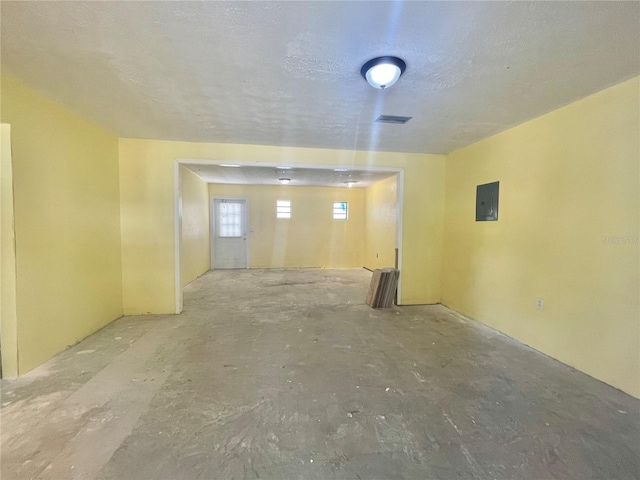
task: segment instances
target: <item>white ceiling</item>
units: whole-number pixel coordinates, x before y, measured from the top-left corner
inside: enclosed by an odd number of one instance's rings
[[[429,153],[447,153],[640,73],[640,2],[564,2],[407,2],[328,1],[254,2],[154,2],[150,1],[62,2],[1,2],[1,67],[124,137]],[[373,90],[359,74],[361,64],[379,55],[396,55],[406,60],[407,70],[395,86],[386,91]],[[380,114],[412,116],[407,125],[374,124],[373,120]]]
[[[359,169],[349,169],[345,171],[337,171],[332,168],[307,168],[299,165],[294,168],[263,167],[248,165],[242,165],[238,167],[233,167],[209,164],[193,163],[182,164],[195,173],[208,183],[267,185],[281,185],[278,178],[288,178],[292,181],[287,186],[304,186],[347,187],[346,182],[351,181],[355,182],[353,188],[364,188],[383,179],[393,176],[397,172]]]

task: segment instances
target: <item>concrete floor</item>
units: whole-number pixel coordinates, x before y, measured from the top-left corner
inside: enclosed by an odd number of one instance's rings
[[[83,479],[455,479],[640,479],[640,401],[437,305],[374,310],[363,304],[371,273],[364,270],[301,270],[211,271],[185,289],[185,312],[179,316],[128,317],[117,321],[19,380],[2,380],[2,479]]]

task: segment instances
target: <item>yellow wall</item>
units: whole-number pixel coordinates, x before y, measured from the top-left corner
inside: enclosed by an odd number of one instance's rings
[[[291,186],[240,185],[210,184],[209,189],[211,197],[231,197],[246,198],[248,202],[249,242],[250,257],[249,262],[251,268],[294,267],[318,267],[339,268],[362,267],[363,233],[363,212],[364,188],[334,188]],[[292,212],[290,219],[276,219],[276,200],[290,200]],[[333,202],[348,201],[348,220],[333,220]]]
[[[185,167],[180,166],[181,176],[181,184],[180,188],[182,201],[181,234],[181,270],[182,286],[186,285],[210,269],[211,262],[210,253],[210,233],[209,196],[207,183]]]
[[[593,376],[636,396],[640,396],[639,243],[639,79],[635,78],[451,154],[447,157],[443,303]],[[500,180],[499,222],[474,222],[475,185]],[[544,309],[536,310],[536,298],[544,298]]]
[[[175,311],[174,288],[174,164],[176,159],[206,159],[227,162],[277,163],[329,165],[398,167],[405,169],[403,241],[405,260],[401,268],[402,292],[401,301],[405,303],[434,303],[440,300],[441,272],[442,222],[444,211],[444,156],[415,154],[296,148],[252,145],[196,143],[131,139],[120,139],[120,174],[124,309],[126,314],[147,313],[170,313]]]
[[[2,75],[2,122],[11,124],[11,141],[13,156],[13,171],[17,276],[16,291],[17,333],[19,373],[26,372],[120,316],[122,312],[118,177],[118,145],[116,136],[106,131],[12,77]]]
[[[1,202],[0,219],[1,229],[0,233],[1,239],[0,251],[1,255],[0,288],[0,332],[2,356],[2,371],[3,377],[15,377],[18,373],[16,307],[16,275],[13,188],[13,182],[10,134],[10,124],[0,124],[0,170]]]
[[[405,208],[401,219],[392,219],[396,196],[391,179],[364,190],[267,187],[210,186],[183,169],[182,284],[186,283],[209,268],[208,195],[248,197],[251,227],[251,266],[366,266],[373,268],[393,265],[396,221],[402,221],[402,304],[440,302],[477,319],[575,367],[636,396],[640,396],[639,136],[640,84],[638,77],[446,156],[429,155],[127,139],[120,139],[6,74],[2,78],[2,123],[2,159],[2,355],[6,376],[27,371],[123,314],[175,312],[174,188],[175,160],[182,158],[240,162],[392,167],[404,169],[404,186],[397,185]],[[476,184],[501,181],[499,222],[474,222],[474,200]],[[324,240],[309,228],[325,213],[319,199],[350,202],[351,221],[332,221],[328,206]],[[285,199],[292,194],[294,218],[288,221],[273,220],[275,199]],[[535,309],[536,298],[544,298],[544,309]],[[300,205],[309,216],[296,217]],[[11,232],[15,220],[15,252]]]
[[[372,270],[380,268],[395,267],[396,231],[397,183],[396,175],[371,185],[365,191],[365,215],[364,230],[365,246],[363,255],[364,266]]]

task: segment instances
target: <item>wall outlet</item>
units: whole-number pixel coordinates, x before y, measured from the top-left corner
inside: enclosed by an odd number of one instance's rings
[[[540,310],[542,310],[544,306],[544,300],[541,298],[537,298],[536,301],[536,308]]]

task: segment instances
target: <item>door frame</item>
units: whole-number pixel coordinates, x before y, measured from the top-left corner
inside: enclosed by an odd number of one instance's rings
[[[214,248],[216,217],[215,204],[216,200],[239,201],[244,201],[245,207],[243,222],[244,234],[246,238],[245,243],[245,269],[250,269],[249,254],[250,251],[249,246],[250,239],[249,230],[249,202],[247,198],[243,197],[231,197],[211,196],[209,206],[210,214],[210,267],[212,271],[214,268],[215,246]]]
[[[175,158],[174,163],[174,262],[175,268],[174,279],[175,301],[175,314],[183,312],[183,294],[181,282],[181,254],[182,208],[181,176],[180,169],[181,164],[196,165],[210,165],[233,164],[243,166],[255,166],[277,168],[284,163],[249,161],[240,161],[231,159],[209,160],[205,159]],[[383,167],[354,164],[350,165],[340,164],[330,164],[294,163],[290,165],[297,169],[311,168],[332,170],[336,168],[350,167],[356,170],[396,173],[397,177],[396,204],[396,247],[398,251],[398,265],[400,269],[400,276],[398,282],[397,296],[400,302],[402,298],[403,260],[403,242],[402,244],[404,189],[404,169],[399,167]]]

